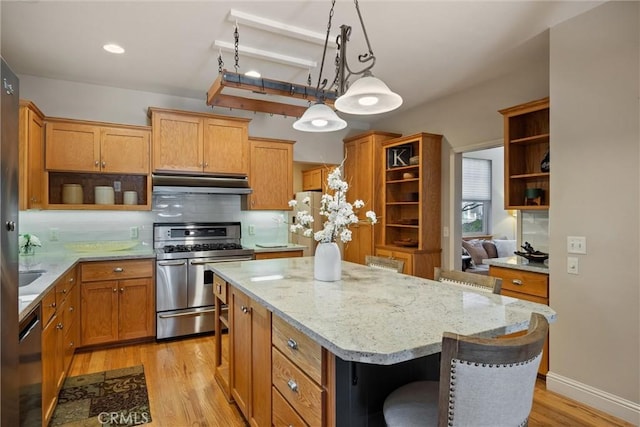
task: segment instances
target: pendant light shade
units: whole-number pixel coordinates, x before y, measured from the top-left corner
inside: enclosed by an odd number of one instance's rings
[[[346,113],[360,115],[376,114],[388,112],[396,109],[402,105],[403,100],[399,95],[391,91],[386,84],[369,73],[366,74],[354,82],[343,95],[336,99],[335,106],[337,110]]]
[[[300,119],[293,123],[293,128],[300,131],[311,132],[327,132],[336,131],[344,128],[347,126],[347,122],[339,117],[330,107],[320,101],[307,109]]]

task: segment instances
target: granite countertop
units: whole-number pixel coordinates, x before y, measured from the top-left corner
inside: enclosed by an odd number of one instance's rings
[[[510,268],[525,271],[535,272],[538,273],[549,274],[549,270],[547,265],[543,263],[531,263],[523,257],[517,256],[511,256],[513,257],[493,258],[483,259],[483,264],[493,265],[499,267]]]
[[[272,243],[269,242],[265,243],[257,243],[254,245],[248,247],[253,250],[257,253],[274,252],[299,251],[307,248],[307,246],[297,244],[289,243]]]
[[[440,352],[442,335],[446,331],[462,334],[490,337],[526,330],[532,311],[542,313],[551,321],[555,321],[556,313],[547,306],[510,297],[445,285],[439,282],[346,262],[342,263],[342,281],[322,282],[313,280],[313,257],[302,257],[210,264],[214,271],[228,282],[300,330],[343,360],[386,365],[397,363]]]
[[[52,253],[37,253],[33,256],[25,257],[19,257],[19,271],[45,271],[41,276],[28,285],[18,288],[18,304],[19,322],[28,315],[30,311],[38,305],[43,297],[60,277],[78,262],[91,261],[106,261],[122,259],[140,259],[155,258],[155,253],[150,246],[140,245],[131,249],[118,251],[102,252],[90,252],[82,253],[67,251]]]

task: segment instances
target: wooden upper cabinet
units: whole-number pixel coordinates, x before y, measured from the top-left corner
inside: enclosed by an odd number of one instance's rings
[[[327,179],[329,174],[338,165],[330,164],[315,167],[302,172],[302,191],[320,191],[327,192],[328,184]]]
[[[237,121],[225,119],[220,119],[206,118],[204,121],[204,141],[203,146],[204,168],[204,172],[209,173],[220,173],[229,174],[248,175],[249,171],[249,155],[248,126],[245,121]]]
[[[290,210],[288,203],[293,196],[293,145],[296,141],[260,138],[250,138],[250,169],[249,180],[252,192],[248,197],[248,208],[255,210]]]
[[[111,173],[148,174],[150,169],[150,132],[147,130],[142,130],[111,127],[101,129],[101,171]]]
[[[79,121],[67,119],[47,119],[46,130],[46,170],[57,171],[101,173],[149,174],[150,131],[148,127],[144,126],[114,125],[103,123]]]
[[[47,170],[93,172],[100,172],[100,128],[93,125],[76,123],[72,121],[55,121],[49,118],[46,125],[46,144],[45,157]]]
[[[230,174],[247,175],[249,170],[248,124],[250,120],[246,119],[212,115],[208,114],[150,108],[153,133],[153,172],[173,172],[215,174]]]
[[[19,184],[19,210],[41,208],[43,204],[44,156],[44,116],[40,110],[30,101],[20,100],[19,127],[19,167],[20,171]]]

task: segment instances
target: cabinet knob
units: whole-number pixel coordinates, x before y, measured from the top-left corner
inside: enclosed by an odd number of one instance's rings
[[[102,166],[103,168],[106,167],[106,162],[104,161],[102,161]]]
[[[94,164],[97,168],[99,165],[99,161],[97,160],[95,160]]]
[[[113,269],[113,272],[119,273],[124,271],[125,270],[121,267],[117,267]]]
[[[208,162],[205,162],[204,165],[204,167],[208,167]]]
[[[117,288],[113,288],[113,291],[114,293],[117,292]]]
[[[56,329],[62,330],[63,329],[63,325],[62,323],[58,323],[56,326]]]
[[[513,279],[512,282],[514,285],[521,286],[523,285],[522,280],[518,279]]]
[[[248,307],[247,307],[243,305],[241,307],[241,311],[245,314],[247,314],[249,311]]]
[[[76,280],[74,278],[70,278],[69,281],[69,283],[72,283]]]
[[[67,292],[66,288],[65,290],[64,288],[61,292],[62,294],[66,294]]]
[[[293,338],[289,338],[287,341],[287,344],[291,349],[296,350],[298,349],[298,345],[297,343]]]
[[[120,292],[123,293],[124,292],[124,288],[120,288]]]
[[[298,392],[298,386],[296,382],[292,379],[289,379],[287,383],[288,386],[291,390],[292,391],[296,393]]]
[[[52,308],[55,308],[56,307],[56,303],[54,302],[50,304],[51,309]]]
[[[70,312],[73,312],[74,311],[74,307],[72,306],[70,306],[69,309]]]
[[[74,343],[72,340],[69,345],[69,347],[74,347]]]

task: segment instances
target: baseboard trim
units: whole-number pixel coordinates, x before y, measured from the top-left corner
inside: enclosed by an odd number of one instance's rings
[[[580,402],[636,425],[640,425],[640,404],[633,402],[612,394],[595,388],[549,371],[546,377],[547,390],[560,394],[569,398]]]

